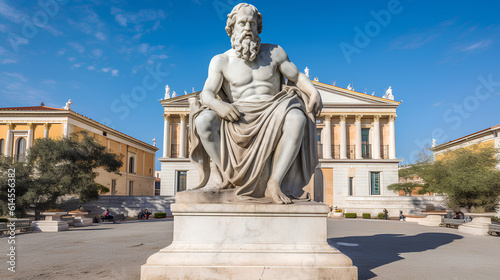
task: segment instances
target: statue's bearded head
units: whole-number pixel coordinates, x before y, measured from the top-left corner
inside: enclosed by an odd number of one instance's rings
[[[260,46],[260,38],[258,34],[260,34],[262,30],[262,16],[254,6],[246,3],[241,3],[234,7],[232,11],[228,16],[226,30],[231,39],[232,48],[235,50],[237,57],[246,60],[252,61],[257,57]]]

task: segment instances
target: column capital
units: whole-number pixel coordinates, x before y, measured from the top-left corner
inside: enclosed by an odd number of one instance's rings
[[[347,115],[340,115],[339,118],[340,116],[340,121],[341,121],[345,122],[347,117]]]
[[[396,119],[397,115],[389,115],[388,117],[389,121],[394,121]]]
[[[49,129],[51,125],[51,123],[44,123],[44,127],[45,129]]]
[[[332,116],[330,115],[324,115],[324,120],[326,121],[330,121]]]
[[[35,126],[35,124],[33,123],[27,123],[27,125],[29,129],[33,129]]]
[[[181,121],[185,121],[186,120],[186,116],[188,115],[184,114],[180,114],[180,119]]]
[[[164,120],[166,121],[170,121],[170,119],[171,115],[169,114],[163,114]]]
[[[381,117],[381,115],[374,115],[374,121],[379,121]]]
[[[15,124],[13,123],[7,123],[7,126],[8,130],[13,130],[15,128]]]
[[[361,120],[363,116],[364,115],[356,115],[355,118],[356,121],[361,121]]]

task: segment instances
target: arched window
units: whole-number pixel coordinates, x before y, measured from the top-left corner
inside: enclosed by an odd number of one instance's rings
[[[23,161],[25,160],[26,146],[26,139],[22,137],[18,139],[16,147],[16,160],[19,161]]]
[[[135,169],[134,168],[134,159],[135,161],[134,157],[130,157],[129,162],[129,173],[134,173]]]
[[[4,153],[5,145],[5,141],[4,139],[0,139],[0,155],[3,155]]]

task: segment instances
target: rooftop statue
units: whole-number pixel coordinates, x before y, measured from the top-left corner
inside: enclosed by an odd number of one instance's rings
[[[200,96],[200,101],[191,102],[190,114],[191,160],[200,170],[201,183],[198,188],[204,187],[210,175],[210,159],[214,162],[223,181],[218,187],[222,189],[235,188],[235,197],[246,200],[267,201],[282,204],[291,203],[291,199],[308,199],[309,195],[301,189],[308,183],[318,162],[317,153],[315,117],[321,112],[322,104],[320,95],[307,76],[300,72],[290,60],[282,47],[274,44],[261,44],[259,35],[262,30],[262,16],[253,5],[242,3],[234,7],[228,17],[226,30],[231,40],[232,49],[213,57],[210,63],[208,77]],[[284,86],[285,77],[297,86]]]

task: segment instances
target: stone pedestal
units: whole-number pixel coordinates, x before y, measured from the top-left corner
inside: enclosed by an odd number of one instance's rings
[[[141,279],[312,279],[357,279],[357,269],[349,258],[327,243],[327,215],[330,209],[326,205],[313,202],[298,202],[288,205],[241,203],[224,204],[194,203],[177,203],[170,206],[174,217],[174,235],[172,244],[149,257],[146,264],[141,267]]]
[[[44,221],[36,221],[32,222],[33,227],[34,227],[33,231],[51,232],[55,232],[68,230],[69,224],[65,221],[60,220],[61,216],[67,214],[67,212],[44,212],[40,214],[46,217]]]
[[[88,226],[92,225],[92,220],[91,218],[87,218],[86,216],[88,213],[89,212],[75,211],[70,211],[69,214],[73,216],[74,220],[74,227],[79,227]]]
[[[489,227],[489,226],[492,222],[491,221],[491,217],[474,217],[472,221],[468,223],[459,226],[458,228],[459,232],[464,233],[466,233],[476,235],[488,235]]]
[[[419,226],[420,225],[427,226],[435,226],[439,227],[442,221],[442,217],[444,214],[435,213],[433,214],[427,214],[426,217],[418,221]]]

